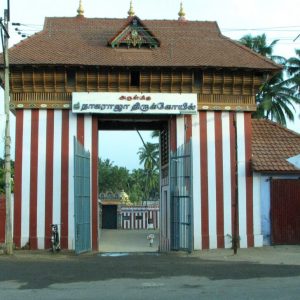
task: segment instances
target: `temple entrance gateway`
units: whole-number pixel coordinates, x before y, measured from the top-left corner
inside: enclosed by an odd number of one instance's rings
[[[74,136],[90,155],[90,185],[84,183],[83,188],[89,188],[89,230],[84,235],[89,241],[88,249],[98,250],[102,238],[99,234],[98,145],[99,130],[113,130],[156,129],[161,132],[160,199],[160,250],[231,248],[230,237],[238,231],[241,247],[262,246],[261,221],[258,196],[254,196],[254,189],[257,185],[251,171],[252,111],[256,110],[255,96],[262,83],[280,70],[279,66],[260,57],[222,35],[216,22],[189,21],[180,16],[179,20],[141,20],[131,12],[128,17],[122,19],[86,18],[80,9],[77,16],[68,18],[47,18],[42,30],[27,41],[9,49],[10,65],[10,107],[16,118],[13,236],[16,247],[30,245],[30,249],[50,249],[51,224],[60,224],[61,245],[63,249],[75,250],[76,238],[83,232],[77,226],[81,216],[77,214],[77,184],[75,180],[75,155]],[[171,156],[183,145],[191,143],[192,167],[187,175],[181,165],[188,164],[177,154]],[[129,212],[124,212],[124,223],[130,227]],[[142,222],[144,211],[140,211],[135,224]],[[3,71],[0,77],[4,83]]]
[[[155,221],[160,224],[159,229],[159,251],[180,250],[192,251],[192,224],[191,219],[192,207],[191,202],[192,186],[190,181],[191,175],[191,166],[186,163],[188,161],[191,165],[191,153],[187,154],[186,149],[192,150],[183,146],[187,137],[184,127],[184,121],[181,128],[174,127],[176,118],[184,120],[186,116],[197,113],[197,94],[142,93],[73,93],[72,102],[72,112],[78,116],[92,114],[92,123],[97,122],[97,130],[158,130],[160,134],[160,162],[159,166],[160,174],[160,210],[159,219]],[[120,214],[120,208],[115,205],[108,205],[104,202],[101,208],[99,234],[99,243],[101,252],[101,229],[118,229],[128,216],[128,214]],[[153,219],[156,212],[148,210],[135,213],[129,218],[133,229],[147,229],[153,227]],[[172,169],[173,180],[170,176],[170,159],[171,143],[178,157],[174,154],[173,162],[180,160],[179,164],[175,163],[176,167]],[[177,140],[176,131],[182,132],[183,140]],[[91,135],[91,144],[96,144],[95,135]],[[102,136],[98,132],[100,143]],[[98,168],[91,164],[91,169]],[[100,186],[97,191],[102,191]],[[178,146],[182,147],[177,150]]]

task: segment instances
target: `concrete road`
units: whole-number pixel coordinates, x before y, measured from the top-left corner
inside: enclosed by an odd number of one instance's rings
[[[12,257],[0,256],[0,299],[100,299],[183,299],[187,298],[192,299],[300,299],[300,266],[294,265],[268,265],[237,261],[224,261],[204,260],[198,257],[186,256],[171,254],[166,255],[152,254],[139,254],[117,257],[104,257],[99,254],[76,256],[72,254],[45,255],[37,253],[38,254],[18,255]]]

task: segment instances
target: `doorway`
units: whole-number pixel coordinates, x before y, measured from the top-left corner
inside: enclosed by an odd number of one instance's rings
[[[277,244],[300,244],[300,230],[299,232],[300,224],[300,179],[272,179],[271,182],[271,232],[272,244],[276,245]]]
[[[161,224],[167,224],[167,216],[160,215],[161,189],[169,183],[163,178],[168,176],[167,171],[161,172],[163,166],[168,171],[168,154],[169,150],[168,129],[169,117],[155,117],[143,116],[143,119],[134,119],[131,115],[129,119],[125,117],[115,119],[111,115],[107,117],[101,116],[98,121],[99,127],[99,178],[100,219],[100,227],[99,248],[100,252],[155,252],[160,250]],[[129,180],[122,185],[112,183],[112,188],[104,182],[105,173],[110,166],[116,172],[123,171],[123,178],[119,180],[113,180],[120,184],[125,177],[129,175]],[[134,134],[139,143],[139,147],[135,150],[131,150],[129,153],[125,151],[126,143],[132,143],[130,139],[124,142],[124,137],[129,133]],[[154,163],[149,158],[145,158],[147,146],[154,148],[149,150],[158,152],[157,166],[152,169],[146,169]],[[109,153],[116,152],[123,158],[123,164],[119,163],[118,158],[112,158],[103,156],[103,147],[106,147]],[[140,165],[136,167],[128,167],[126,162],[134,156],[140,161]],[[118,133],[122,138],[122,143],[118,145],[112,140]],[[157,181],[157,190],[154,192],[149,183],[152,180]],[[146,133],[149,135],[155,131],[156,139],[145,138]],[[105,161],[105,171],[101,170]],[[111,173],[111,177],[115,178],[115,174]],[[105,133],[109,138],[105,140]],[[151,242],[151,237],[155,238]]]
[[[103,205],[102,210],[102,229],[117,229],[117,205]]]

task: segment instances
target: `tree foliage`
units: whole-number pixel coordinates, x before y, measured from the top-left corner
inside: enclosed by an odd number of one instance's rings
[[[287,61],[286,67],[288,75],[290,76],[288,80],[288,81],[291,85],[291,87],[295,92],[298,97],[300,93],[300,49],[295,49],[295,52],[296,56],[294,57],[289,58]]]
[[[244,36],[240,39],[240,43],[258,53],[262,55],[267,57],[272,58],[273,50],[274,47],[278,41],[279,40],[276,40],[272,41],[268,46],[267,42],[267,38],[265,34],[260,35],[256,36],[253,36],[250,34]]]
[[[257,53],[270,59],[277,63],[282,65],[282,71],[275,74],[266,82],[261,86],[256,96],[257,111],[253,113],[253,118],[264,118],[273,120],[285,126],[287,120],[294,121],[295,104],[300,104],[299,91],[299,70],[300,62],[299,58],[291,58],[287,60],[283,57],[273,55],[273,48],[279,40],[275,40],[268,44],[267,43],[267,39],[265,34],[256,36],[246,35],[240,39],[240,43],[248,47]],[[300,51],[296,49],[296,53],[299,57]],[[288,74],[290,77],[286,78]]]
[[[145,180],[144,187],[144,192],[145,200],[155,198],[156,193],[158,193],[159,187],[159,143],[154,143],[146,142],[148,143],[143,143],[143,147],[140,147],[138,152],[140,163],[144,165]]]
[[[143,168],[135,169],[131,172],[125,168],[114,165],[113,162],[108,159],[104,160],[99,159],[99,192],[119,192],[123,190],[129,195],[129,200],[133,203],[145,203],[149,200],[158,200],[159,186],[159,175],[158,170],[155,174],[151,174]],[[153,183],[156,182],[156,185]]]
[[[5,163],[4,159],[0,158],[0,194],[5,194]],[[11,183],[12,193],[14,189],[13,179],[14,177],[14,163],[15,162],[11,161],[11,178],[12,178]]]
[[[122,167],[115,166],[109,159],[103,160],[99,159],[99,165],[98,169],[99,171],[99,185],[101,192],[108,192],[106,191],[118,192],[122,190],[126,191],[128,188],[128,184],[129,172],[126,168]]]

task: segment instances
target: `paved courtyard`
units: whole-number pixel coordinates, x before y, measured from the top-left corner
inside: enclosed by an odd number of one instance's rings
[[[138,230],[124,230],[106,229],[102,229],[100,233],[100,252],[157,252],[159,244],[159,230],[146,230],[142,229]],[[149,246],[149,242],[146,237],[150,234],[154,234],[154,241],[152,247]]]

